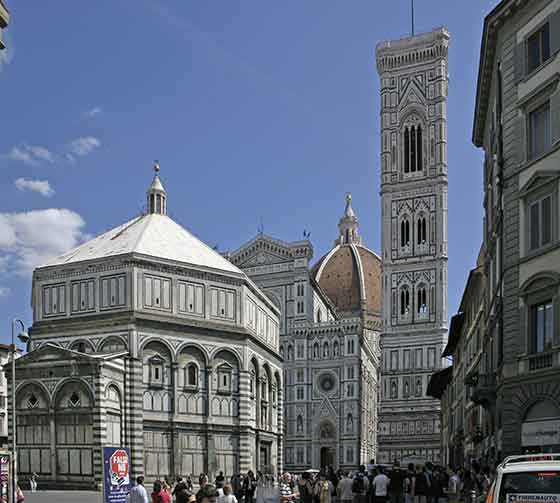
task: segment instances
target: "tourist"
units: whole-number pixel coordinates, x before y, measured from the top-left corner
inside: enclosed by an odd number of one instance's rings
[[[230,481],[233,492],[234,495],[238,502],[241,502],[243,495],[243,479],[240,473],[237,473],[232,476]]]
[[[203,488],[204,486],[208,485],[209,481],[207,474],[201,473],[199,477],[199,488]]]
[[[193,475],[191,474],[192,475],[188,475],[186,481],[187,490],[191,493],[193,493],[194,489],[193,483],[192,478],[193,480]]]
[[[171,503],[171,497],[170,493],[166,492],[163,487],[163,483],[158,480],[154,482],[152,496],[151,494],[152,503]]]
[[[33,493],[37,491],[37,480],[38,476],[36,472],[33,472],[31,476],[29,481],[30,483],[30,488],[32,493]]]
[[[314,500],[318,503],[331,503],[333,488],[332,484],[327,478],[327,474],[323,471],[319,474],[319,478],[315,485],[314,490]]]
[[[460,499],[461,489],[461,481],[457,471],[452,468],[450,468],[451,475],[449,481],[447,492],[448,502],[451,503],[458,503]]]
[[[251,470],[249,470],[243,482],[244,503],[253,503],[257,484],[254,474]]]
[[[343,476],[338,483],[337,488],[337,495],[340,503],[352,503],[353,497],[352,489],[353,481],[350,477],[349,471],[343,472]]]
[[[368,503],[368,496],[369,482],[366,471],[365,467],[366,466],[362,465],[359,467],[359,471],[356,475],[353,480],[352,490],[354,498],[354,503]]]
[[[374,503],[387,503],[388,491],[390,481],[389,477],[384,474],[382,469],[380,469],[378,474],[375,477],[372,484],[373,488]]]
[[[196,503],[217,503],[218,494],[216,488],[212,485],[207,483],[196,493]]]
[[[216,489],[223,488],[223,487],[225,483],[225,478],[223,472],[224,471],[220,471],[218,476],[216,478],[215,483]]]
[[[176,496],[176,494],[184,490],[187,490],[187,486],[185,482],[181,476],[177,476],[176,478],[176,482],[172,492],[172,496]]]
[[[218,499],[218,503],[238,503],[237,497],[233,494],[233,490],[231,485],[227,484],[223,486],[223,496],[219,497]]]
[[[405,503],[414,503],[414,466],[411,462],[408,466],[408,469],[405,476],[403,490],[404,488]]]
[[[417,464],[416,469],[414,476],[413,493],[415,503],[427,503],[427,497],[430,490],[430,486],[428,481],[428,477],[424,470],[424,468]]]
[[[287,472],[283,474],[282,479],[279,486],[280,494],[280,502],[290,502],[297,498],[292,488],[291,481],[291,475]]]
[[[391,503],[403,503],[404,479],[404,474],[400,467],[400,463],[398,461],[394,461],[393,469],[390,475],[390,481],[389,490]]]
[[[147,491],[144,486],[144,477],[139,475],[136,479],[136,484],[132,488],[129,493],[128,498],[128,503],[149,503],[149,499]]]
[[[297,482],[297,491],[298,489],[300,503],[313,503],[313,484],[310,472],[304,472],[301,476]]]

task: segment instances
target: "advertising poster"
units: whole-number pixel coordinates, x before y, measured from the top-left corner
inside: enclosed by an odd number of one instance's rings
[[[130,481],[130,453],[128,448],[110,448],[106,447],[103,449],[104,469],[104,503],[126,503],[128,494],[131,486]]]
[[[1,454],[0,457],[0,501],[3,503],[9,501],[10,473],[10,459],[9,455]]]

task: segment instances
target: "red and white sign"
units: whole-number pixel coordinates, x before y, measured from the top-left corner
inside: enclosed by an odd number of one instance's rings
[[[129,458],[127,453],[123,450],[116,450],[113,454],[110,459],[111,475],[111,480],[114,481],[114,485],[120,485],[129,483]]]

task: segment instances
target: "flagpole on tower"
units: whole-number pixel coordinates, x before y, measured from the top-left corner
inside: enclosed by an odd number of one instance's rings
[[[412,35],[413,37],[415,33],[414,20],[414,0],[411,0],[411,15],[412,31]]]

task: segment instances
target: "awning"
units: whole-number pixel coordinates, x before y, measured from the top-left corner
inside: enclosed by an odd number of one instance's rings
[[[448,385],[451,381],[453,372],[453,366],[449,366],[432,374],[427,388],[426,395],[437,399],[441,399],[443,393]]]

